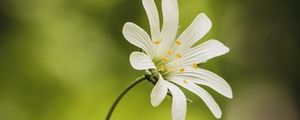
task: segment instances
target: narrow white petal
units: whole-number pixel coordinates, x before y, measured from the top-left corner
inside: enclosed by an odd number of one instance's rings
[[[177,79],[173,79],[172,81],[180,85],[190,91],[194,93],[201,98],[211,111],[214,115],[217,118],[221,118],[222,113],[220,108],[219,106],[213,98],[207,91],[191,82],[184,82],[183,80]]]
[[[233,97],[232,90],[229,84],[222,78],[216,74],[207,70],[206,70],[199,68],[198,69],[190,68],[186,67],[185,72],[180,72],[174,73],[172,77],[170,79],[178,77],[189,81],[194,83],[204,85],[209,87],[216,91],[222,95],[228,98],[232,98]]]
[[[186,115],[186,111],[187,107],[186,98],[184,94],[178,87],[173,84],[166,81],[165,82],[165,83],[169,89],[172,95],[172,120],[185,120]]]
[[[147,33],[141,28],[135,24],[129,22],[125,24],[123,28],[123,34],[127,41],[136,46],[144,50],[147,54],[151,56],[152,55],[151,40]]]
[[[150,68],[156,69],[156,68],[153,62],[152,63],[152,59],[144,53],[140,52],[132,52],[130,55],[130,62],[132,67],[137,70],[141,70],[152,69]]]
[[[163,101],[167,94],[168,90],[167,86],[164,83],[163,76],[162,78],[161,74],[158,81],[152,90],[151,95],[151,102],[152,106],[157,107],[155,106],[161,105],[159,104]]]
[[[193,45],[208,33],[212,26],[211,20],[203,13],[201,13],[196,17],[188,28],[180,35],[178,39],[182,41],[182,45],[177,47],[176,51],[184,51],[189,48]]]
[[[162,40],[162,44],[160,47],[160,51],[165,51],[163,50],[170,48],[172,44],[174,41],[176,37],[178,27],[179,19],[178,5],[177,0],[162,0],[162,5],[163,21],[163,25],[161,34]]]
[[[143,0],[143,5],[145,9],[146,13],[147,14],[150,26],[151,33],[152,39],[153,40],[158,40],[159,38],[160,32],[160,28],[159,17],[157,8],[155,3],[154,0]]]
[[[229,48],[227,47],[222,43],[216,40],[209,40],[191,49],[185,53],[183,53],[183,57],[180,61],[182,66],[183,65],[189,65],[195,63],[201,63],[205,62],[210,59],[224,54],[228,52],[229,52]]]

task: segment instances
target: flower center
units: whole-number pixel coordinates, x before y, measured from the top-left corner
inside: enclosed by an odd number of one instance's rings
[[[164,56],[162,56],[158,57],[153,60],[156,66],[158,71],[162,76],[166,76],[171,72],[178,71],[176,72],[182,73],[186,71],[186,69],[187,68],[178,66],[175,68],[170,68],[167,66],[166,65],[167,63],[172,61],[175,60],[179,60],[184,56],[180,53],[178,53],[174,54],[174,51],[171,49],[170,49],[165,52]],[[174,41],[175,45],[178,46],[183,44],[181,40],[178,39]],[[195,69],[199,68],[198,64],[197,63],[193,63],[192,65],[191,63],[191,67]],[[153,40],[153,44],[158,45],[162,42],[158,39],[159,40]]]

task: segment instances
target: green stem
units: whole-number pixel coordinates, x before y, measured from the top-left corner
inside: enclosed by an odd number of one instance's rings
[[[146,80],[146,77],[144,76],[142,76],[138,78],[127,86],[127,87],[118,97],[114,102],[106,116],[106,119],[104,120],[110,120],[110,118],[114,110],[119,102],[127,92],[133,88],[135,86],[145,80]]]

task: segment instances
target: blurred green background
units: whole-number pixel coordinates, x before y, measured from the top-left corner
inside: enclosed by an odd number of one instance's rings
[[[121,31],[125,22],[130,21],[136,23],[149,32],[148,21],[140,0],[0,0],[0,120],[103,120],[113,101],[126,85],[142,74],[142,71],[135,71],[129,64],[129,53],[138,49],[130,44],[123,38]],[[179,0],[180,18],[180,25],[179,32],[183,31],[200,12],[204,12],[212,19],[213,27],[201,42],[214,38],[220,40],[231,49],[230,53],[209,61],[203,67],[218,74],[228,81],[233,88],[234,98],[230,100],[207,88],[221,106],[223,113],[222,120],[299,120],[299,103],[300,99],[299,92],[299,61],[300,38],[299,13],[299,2],[290,0]],[[113,115],[111,120],[171,120],[171,99],[167,98],[159,107],[153,108],[150,103],[150,93],[153,85],[145,81],[128,93],[120,103]],[[185,91],[187,95],[193,102],[188,104],[187,120],[211,120],[215,119],[203,102],[196,96]],[[160,0],[155,0],[160,7]]]

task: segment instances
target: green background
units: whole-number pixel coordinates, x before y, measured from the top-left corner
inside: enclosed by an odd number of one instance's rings
[[[134,70],[129,63],[129,54],[137,48],[127,42],[122,35],[122,28],[125,22],[134,22],[149,32],[149,27],[147,17],[143,8],[141,0],[0,0],[0,120],[102,120],[116,97],[126,86],[137,77],[143,74],[143,72]],[[221,107],[223,112],[222,120],[299,120],[299,57],[300,39],[299,14],[299,9],[297,1],[287,0],[179,0],[180,22],[179,32],[183,31],[199,13],[204,12],[212,19],[213,26],[210,32],[199,43],[213,38],[221,41],[232,50],[229,53],[209,61],[203,67],[220,75],[232,86],[234,96],[232,100],[226,98],[208,88],[207,89],[214,97]],[[128,93],[120,103],[113,115],[111,120],[171,120],[171,99],[167,98],[159,107],[153,108],[150,103],[150,93],[153,86],[150,82],[144,82]],[[187,120],[211,120],[215,119],[203,102],[194,94],[185,91],[186,95],[194,102],[188,103]],[[160,0],[155,1],[160,7]]]

